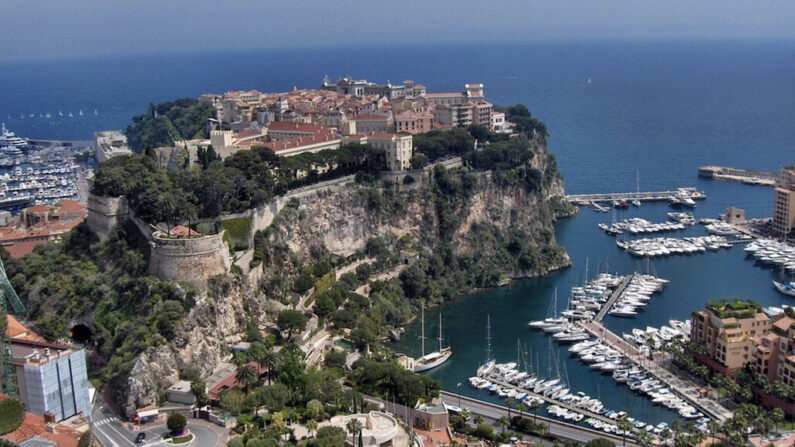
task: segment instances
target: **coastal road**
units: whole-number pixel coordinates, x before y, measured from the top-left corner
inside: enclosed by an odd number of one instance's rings
[[[94,434],[105,447],[129,447],[166,445],[161,436],[168,431],[164,423],[148,427],[143,430],[128,430],[125,423],[99,398],[93,409],[93,415],[92,430]],[[188,419],[187,427],[195,437],[191,447],[222,447],[226,445],[226,437],[223,429],[205,421],[192,419]],[[146,433],[146,440],[140,444],[135,444],[135,437],[142,431]]]
[[[544,417],[538,415],[537,420],[548,425],[550,434],[557,437],[584,443],[594,439],[603,438],[611,440],[617,445],[622,445],[622,438],[594,430],[558,421]],[[508,415],[508,408],[501,406],[469,398],[448,392],[442,391],[441,395],[444,402],[449,405],[458,406],[469,409],[472,415],[478,414],[486,421],[494,424],[500,417]],[[635,446],[637,445],[627,438],[626,446]],[[532,413],[524,413],[528,419],[533,417]],[[511,410],[511,416],[518,414],[516,410]]]

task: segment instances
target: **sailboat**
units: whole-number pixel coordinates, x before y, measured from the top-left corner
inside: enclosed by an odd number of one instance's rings
[[[491,334],[490,319],[490,315],[487,315],[486,338],[486,359],[484,363],[478,368],[477,373],[477,377],[482,377],[491,373],[495,366],[497,362],[492,358],[491,347]]]
[[[636,197],[637,198],[633,199],[631,203],[636,207],[640,207],[641,203],[640,199]],[[639,196],[639,170],[636,174],[636,192]]]
[[[450,347],[443,347],[442,328],[442,318],[440,312],[439,319],[439,350],[426,354],[425,353],[425,331],[424,308],[424,304],[421,308],[422,340],[422,356],[414,363],[413,372],[422,372],[437,367],[449,359],[452,354],[452,351]]]
[[[564,317],[557,317],[557,288],[555,288],[554,297],[545,319],[541,320],[532,321],[528,323],[529,328],[541,329],[547,332],[553,332],[565,329],[564,325],[569,321]]]

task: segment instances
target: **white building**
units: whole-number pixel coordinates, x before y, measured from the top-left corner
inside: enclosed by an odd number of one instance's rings
[[[123,132],[118,130],[97,131],[94,136],[94,146],[96,159],[100,163],[105,161],[113,157],[123,155],[131,155],[132,153],[127,144],[127,139]]]

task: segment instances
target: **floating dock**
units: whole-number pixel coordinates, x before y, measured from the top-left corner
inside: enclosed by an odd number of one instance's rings
[[[566,195],[565,199],[574,204],[587,205],[600,202],[625,201],[630,202],[634,200],[645,201],[667,201],[670,196],[675,196],[682,192],[686,192],[691,199],[698,200],[702,200],[707,197],[694,187],[684,187],[676,190],[647,192],[602,193],[598,194],[588,194]]]
[[[615,302],[620,298],[624,291],[635,275],[634,274],[630,275],[627,275],[613,292],[608,300],[595,317],[593,321],[600,322],[611,309]]]
[[[698,167],[698,176],[702,178],[739,182],[751,185],[771,186],[775,186],[779,179],[779,174],[761,171],[740,169],[710,165]]]

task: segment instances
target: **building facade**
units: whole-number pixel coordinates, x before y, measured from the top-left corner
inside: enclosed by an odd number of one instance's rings
[[[736,370],[740,369],[753,360],[755,347],[754,342],[757,336],[767,333],[770,328],[770,320],[758,304],[751,302],[732,302],[723,304],[708,304],[705,310],[693,312],[692,316],[691,337],[692,342],[706,347],[707,354],[699,359],[713,371],[727,375]]]
[[[20,397],[25,404],[28,411],[36,415],[42,415],[46,412],[52,413],[58,422],[80,413],[90,416],[91,410],[85,352],[82,348],[66,345],[38,341],[11,339],[11,350],[15,367]]]
[[[788,166],[781,171],[780,179],[774,191],[774,203],[772,229],[775,236],[784,239],[789,239],[793,237],[792,233],[795,228],[795,166]]]

